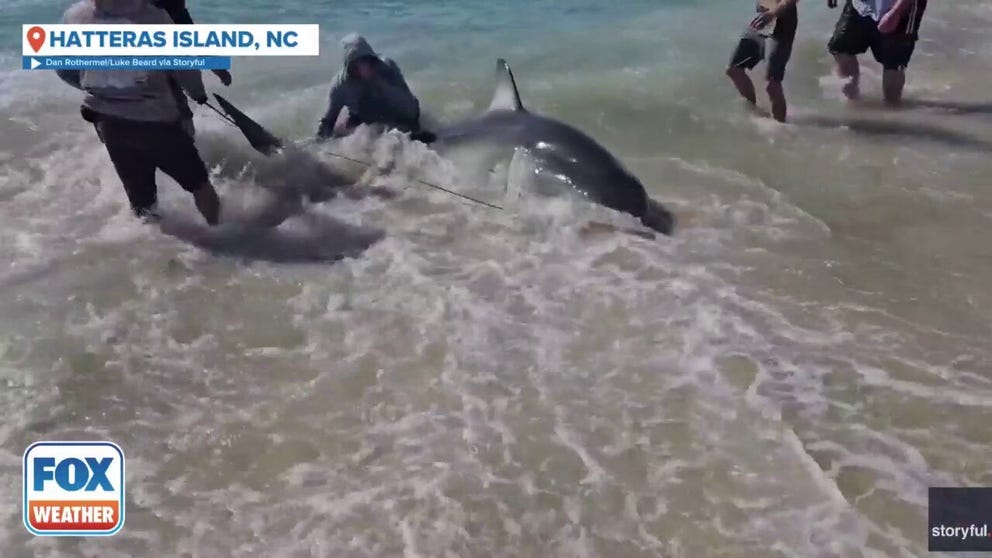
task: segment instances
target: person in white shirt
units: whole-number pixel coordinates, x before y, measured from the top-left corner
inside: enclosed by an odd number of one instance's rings
[[[866,52],[870,48],[874,57],[883,67],[883,89],[886,103],[893,107],[901,104],[905,80],[905,72],[914,51],[927,0],[846,0],[845,4],[828,47],[836,62],[836,73],[847,80],[843,88],[844,94],[852,101],[860,96],[860,69],[857,56]],[[828,0],[829,7],[835,8],[839,0]]]

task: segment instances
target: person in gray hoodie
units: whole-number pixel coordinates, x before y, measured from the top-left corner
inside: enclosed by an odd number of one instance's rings
[[[420,103],[409,88],[397,64],[391,59],[378,55],[364,38],[357,34],[350,34],[341,41],[344,51],[343,66],[333,80],[329,96],[329,106],[317,130],[318,138],[338,137],[347,135],[360,124],[380,124],[412,134],[415,139],[429,140],[434,135],[420,129]],[[348,108],[348,119],[342,122],[338,122],[343,108]]]
[[[58,76],[68,84],[87,93],[81,109],[84,119],[94,124],[123,185],[133,211],[138,216],[153,216],[157,199],[156,170],[160,169],[193,195],[198,209],[210,225],[219,221],[220,201],[209,179],[207,169],[194,143],[191,113],[183,90],[201,105],[208,100],[199,71],[93,70],[57,70]],[[67,10],[63,19],[68,24],[172,24],[169,15],[146,0],[82,0]]]

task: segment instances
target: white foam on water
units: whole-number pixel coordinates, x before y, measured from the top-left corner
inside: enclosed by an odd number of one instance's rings
[[[271,68],[258,61],[236,77],[259,87],[231,90],[230,99],[294,145],[279,157],[263,158],[212,114],[197,114],[198,141],[226,205],[222,227],[205,227],[187,194],[162,177],[160,224],[141,224],[129,216],[117,179],[90,127],[74,119],[76,95],[40,71],[0,76],[0,290],[0,510],[0,544],[17,556],[788,556],[913,556],[925,552],[925,487],[936,484],[988,485],[988,396],[992,387],[984,279],[991,276],[978,239],[988,212],[987,161],[957,136],[982,133],[966,118],[935,123],[955,134],[933,133],[934,113],[896,118],[903,136],[869,126],[752,126],[718,76],[726,55],[700,48],[714,37],[679,34],[701,14],[683,6],[631,23],[624,33],[551,34],[516,47],[515,73],[528,106],[575,123],[607,144],[686,225],[671,239],[582,233],[589,219],[636,227],[635,219],[605,209],[529,194],[527,160],[516,158],[484,185],[418,143],[364,129],[344,140],[317,145],[308,141],[326,93],[301,67]],[[121,442],[129,459],[128,524],[113,540],[31,540],[19,524],[20,450],[35,439],[95,437]],[[492,94],[488,66],[438,68],[403,65],[411,82],[439,119],[470,114]],[[834,99],[820,99],[824,56],[814,33],[800,36],[789,94],[810,99],[797,119],[833,117]],[[911,75],[919,94],[937,92],[950,79],[924,56]],[[508,207],[488,210],[418,183],[418,179]],[[275,97],[263,82],[268,74],[300,85]],[[935,20],[958,21],[952,8],[934,6]],[[484,33],[464,56],[489,52]],[[408,43],[400,52],[415,59],[423,47]],[[815,22],[831,18],[809,7]]]

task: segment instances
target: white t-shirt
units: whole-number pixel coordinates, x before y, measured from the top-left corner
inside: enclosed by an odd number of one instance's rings
[[[858,13],[863,16],[870,17],[876,21],[880,21],[883,16],[896,4],[897,0],[852,0],[853,6]]]

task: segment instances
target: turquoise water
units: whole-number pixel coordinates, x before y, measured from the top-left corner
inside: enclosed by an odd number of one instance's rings
[[[926,556],[926,486],[990,484],[992,397],[992,250],[985,239],[992,220],[990,102],[992,3],[932,3],[909,74],[907,111],[882,111],[878,66],[865,62],[865,105],[842,104],[825,47],[836,15],[821,2],[802,2],[798,40],[785,82],[794,123],[782,127],[745,112],[722,72],[753,4],[745,0],[568,2],[196,2],[191,11],[199,22],[319,22],[324,39],[319,59],[236,59],[231,89],[206,74],[205,81],[284,138],[305,142],[325,107],[328,81],[339,68],[338,38],[356,30],[400,64],[431,119],[444,122],[480,112],[490,102],[496,58],[509,60],[528,108],[574,123],[609,147],[684,223],[679,235],[658,241],[581,233],[589,218],[630,225],[626,217],[575,203],[511,197],[522,181],[515,160],[484,185],[420,145],[364,132],[342,141],[264,160],[210,111],[197,112],[198,140],[232,221],[213,231],[199,224],[189,197],[161,178],[162,226],[146,227],[131,220],[105,151],[77,115],[79,95],[49,74],[17,70],[20,23],[56,21],[63,2],[7,0],[0,13],[0,415],[0,547],[6,556],[434,556],[773,557]],[[35,439],[107,438],[123,445],[129,461],[128,525],[106,541],[30,539],[20,522],[20,454]],[[328,166],[350,182],[395,190],[396,199],[335,199],[299,207],[288,193],[329,188]],[[484,210],[418,186],[418,177],[507,206],[503,212]],[[266,211],[292,215],[275,229],[260,226]],[[332,151],[373,162],[372,170],[340,162]]]

